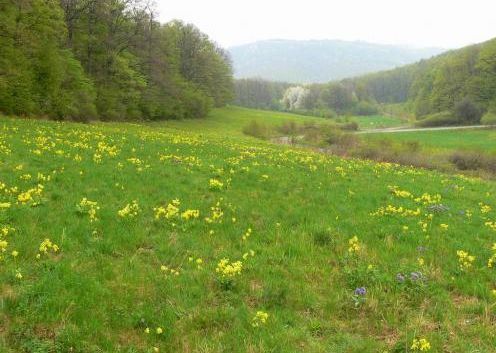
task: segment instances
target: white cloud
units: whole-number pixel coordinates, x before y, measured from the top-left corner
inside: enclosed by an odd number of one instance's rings
[[[228,46],[266,39],[327,39],[360,40],[378,43],[399,44],[418,46],[432,46],[452,48],[486,40],[496,36],[496,26],[494,26],[494,15],[496,11],[496,1],[492,0],[341,0],[307,0],[303,1],[261,0],[238,1],[234,0],[156,0],[162,23],[174,19],[180,19],[194,24],[223,46]]]

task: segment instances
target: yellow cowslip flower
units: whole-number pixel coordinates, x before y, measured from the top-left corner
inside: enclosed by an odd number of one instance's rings
[[[97,202],[95,201],[91,201],[84,197],[77,206],[78,211],[83,214],[87,214],[89,217],[91,223],[98,221],[97,214],[97,212],[100,208]]]
[[[228,258],[224,258],[217,264],[216,271],[223,278],[233,278],[241,274],[243,265],[241,261],[231,262]]]
[[[417,351],[426,352],[430,350],[431,349],[431,345],[426,338],[421,338],[419,339],[415,338],[412,343],[411,348],[412,351]]]
[[[11,254],[13,257],[17,257],[19,255],[18,251],[14,250],[14,252],[13,250]]]
[[[218,201],[217,204],[215,206],[211,207],[211,212],[212,212],[210,217],[206,217],[205,220],[208,223],[222,223],[222,218],[224,214],[224,213],[220,207],[220,203]]]
[[[19,280],[20,280],[24,277],[23,276],[19,270],[16,270],[15,278]]]
[[[144,331],[145,334],[149,334],[150,332],[150,330],[147,326]]]
[[[248,239],[251,235],[252,233],[252,229],[250,228],[249,227],[243,236],[242,235],[242,240],[244,241]]]
[[[440,224],[440,228],[445,231],[448,230],[449,226],[450,225],[444,224]]]
[[[491,211],[491,207],[488,205],[483,204],[485,203],[480,202],[479,204],[481,212],[481,213],[485,214],[490,212]]]
[[[4,240],[0,240],[0,250],[1,252],[5,252],[8,246],[8,242]]]
[[[496,263],[496,243],[494,243],[491,249],[492,249],[493,253],[491,257],[489,258],[488,263],[488,268],[493,268]]]
[[[6,209],[11,207],[11,203],[9,202],[3,202],[1,203],[0,204],[0,209]]]
[[[156,333],[159,335],[163,333],[163,329],[161,327],[157,327],[156,329]]]
[[[496,231],[496,222],[492,222],[488,221],[489,222],[485,222],[485,226],[489,227],[492,230]]]
[[[243,257],[244,260],[247,260],[249,256],[254,257],[255,255],[255,251],[251,250],[249,250],[249,252],[244,253],[242,257]]]
[[[269,315],[269,314],[265,312],[261,311],[257,311],[256,315],[253,317],[252,322],[252,326],[254,327],[258,327],[261,325],[267,324],[266,323],[268,319]]]
[[[361,247],[357,236],[352,237],[354,238],[349,239],[348,243],[349,245],[348,252],[351,254],[358,253],[361,249]]]
[[[209,185],[210,189],[217,190],[219,190],[223,188],[224,184],[225,183],[223,183],[217,179],[210,179],[209,181]]]
[[[459,262],[459,267],[461,271],[465,271],[469,270],[472,266],[472,264],[475,260],[475,256],[470,255],[466,252],[462,250],[458,250],[457,253],[458,258]]]
[[[39,249],[40,253],[45,254],[49,254],[47,253],[51,250],[54,254],[55,253],[59,251],[59,246],[51,241],[51,240],[47,238],[40,244]]]
[[[122,209],[118,211],[118,215],[123,218],[134,218],[138,216],[141,211],[141,210],[137,201],[133,199],[132,203],[128,204]]]
[[[179,200],[175,199],[165,207],[162,207],[162,206],[154,208],[155,215],[155,219],[158,220],[162,218],[169,219],[176,218],[180,212],[179,208],[180,204]]]
[[[185,220],[195,219],[199,218],[200,214],[200,212],[201,211],[197,210],[188,209],[181,214],[181,218]]]

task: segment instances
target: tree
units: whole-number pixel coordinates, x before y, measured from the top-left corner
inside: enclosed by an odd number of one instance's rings
[[[285,92],[283,96],[282,101],[283,107],[287,110],[298,110],[303,109],[304,105],[303,105],[305,98],[309,93],[309,90],[304,87],[300,86],[294,86],[288,88]]]

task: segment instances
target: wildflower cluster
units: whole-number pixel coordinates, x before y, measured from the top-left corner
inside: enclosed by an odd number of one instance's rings
[[[487,213],[491,212],[491,207],[488,205],[485,204],[481,202],[479,204],[481,213],[483,214],[487,214]]]
[[[488,222],[483,223],[492,230],[496,231],[496,222],[492,222],[488,221]]]
[[[210,179],[209,181],[209,185],[210,189],[215,190],[221,190],[223,188],[224,184],[225,183],[223,183],[217,179]]]
[[[349,249],[348,247],[348,253],[353,254],[357,253],[361,250],[361,246],[360,244],[357,236],[355,236],[348,240]]]
[[[47,255],[51,252],[55,254],[59,251],[60,247],[49,239],[47,238],[40,244],[39,248],[39,252],[36,257],[39,259],[43,255]]]
[[[226,279],[231,279],[235,277],[240,275],[242,271],[243,265],[241,261],[231,262],[228,258],[224,258],[217,264],[216,271],[220,276],[221,278]]]
[[[257,311],[256,315],[253,317],[252,322],[252,326],[254,327],[258,327],[262,325],[265,325],[269,317],[269,314],[263,311]]]
[[[98,205],[99,204],[95,201],[91,201],[86,198],[83,198],[77,206],[76,206],[79,213],[83,214],[87,214],[89,216],[90,222],[93,222],[98,221],[97,212],[100,208]]]
[[[210,216],[205,218],[205,221],[208,223],[222,223],[222,218],[224,214],[224,213],[220,206],[220,202],[217,202],[215,206],[211,207],[211,214]]]
[[[171,275],[178,276],[180,274],[179,269],[170,268],[170,267],[163,265],[160,268],[161,272],[165,273],[167,275]]]
[[[180,211],[179,209],[180,205],[180,201],[177,199],[175,199],[165,207],[160,206],[153,209],[155,213],[155,219],[158,220],[162,218],[169,219],[171,219],[177,217]]]
[[[426,352],[430,350],[431,350],[431,345],[429,342],[426,338],[419,338],[421,339],[414,338],[411,346],[411,350],[414,351]]]
[[[462,250],[458,250],[457,253],[459,265],[459,267],[461,271],[465,271],[469,270],[472,266],[472,265],[475,260],[475,256],[470,255],[466,252]]]
[[[141,210],[137,201],[133,199],[132,203],[128,204],[122,209],[118,211],[118,215],[123,218],[134,218],[138,216],[141,211]]]
[[[198,210],[188,209],[181,213],[181,218],[187,221],[191,219],[198,219],[200,215],[200,211]]]
[[[495,267],[496,263],[496,243],[494,243],[492,247],[492,251],[493,253],[491,257],[489,258],[488,263],[488,268],[492,268]]]
[[[243,234],[242,239],[244,241],[245,241],[250,237],[252,233],[252,229],[250,228],[248,228],[246,232]]]
[[[402,207],[403,206],[397,207],[396,207],[392,205],[388,205],[385,207],[381,207],[371,214],[371,216],[378,216],[395,215],[399,215],[404,217],[415,216],[419,216],[421,212],[419,208],[415,209],[415,210]]]
[[[40,198],[42,194],[44,187],[43,185],[39,184],[38,184],[36,188],[33,188],[26,191],[18,194],[17,199],[18,203],[22,204],[20,205],[30,204],[33,206],[39,205],[41,201]]]
[[[411,198],[413,197],[411,193],[405,190],[400,190],[398,186],[390,186],[389,188],[392,194],[397,197],[402,198]]]

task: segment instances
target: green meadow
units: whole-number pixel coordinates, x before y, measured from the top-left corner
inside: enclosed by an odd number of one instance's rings
[[[97,352],[147,353],[152,352],[357,352],[494,352],[496,341],[496,239],[496,184],[490,181],[396,165],[329,156],[301,148],[276,145],[242,135],[242,128],[252,120],[278,125],[290,118],[308,122],[307,117],[229,107],[213,111],[207,119],[145,124],[111,123],[83,124],[0,118],[0,351],[8,353]],[[464,138],[487,131],[463,132]]]
[[[409,122],[394,116],[374,115],[370,116],[355,116],[349,119],[352,121],[356,121],[358,123],[359,129],[364,130],[370,129],[389,128],[404,126],[408,126]]]
[[[428,148],[440,150],[470,150],[496,154],[496,129],[465,129],[463,130],[422,131],[409,132],[381,133],[368,135],[367,138],[374,139],[387,139],[399,142],[416,142]]]

